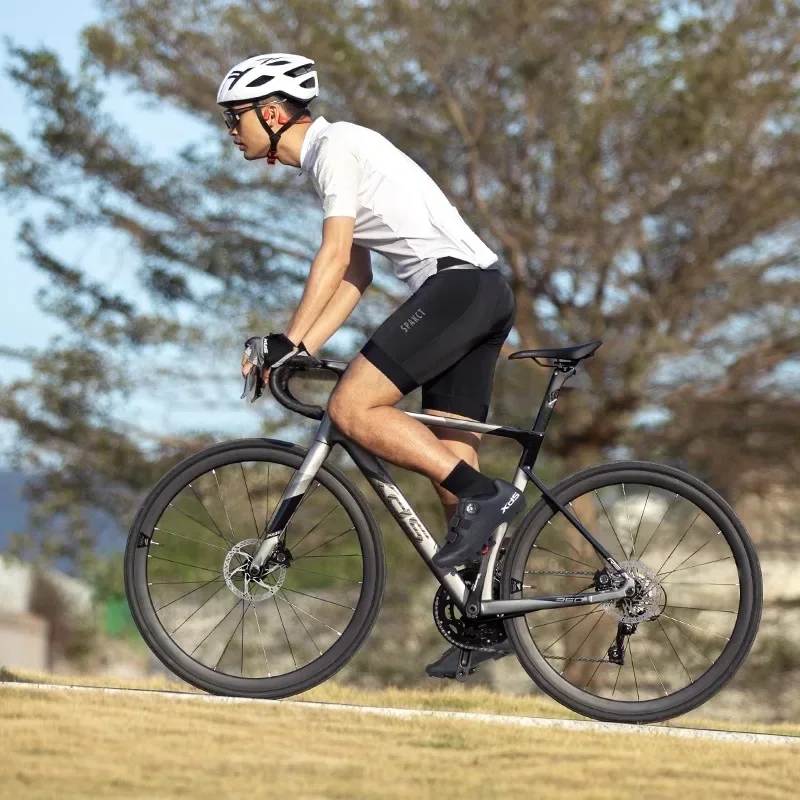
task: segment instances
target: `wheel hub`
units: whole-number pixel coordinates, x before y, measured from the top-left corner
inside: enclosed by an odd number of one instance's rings
[[[226,556],[223,566],[223,576],[226,584],[232,593],[241,599],[253,602],[261,602],[270,598],[282,587],[286,576],[286,565],[281,563],[273,563],[272,559],[265,564],[258,576],[249,575],[248,568],[253,557],[262,543],[261,539],[247,539],[239,542],[230,549]],[[250,553],[247,548],[252,548]]]
[[[654,571],[642,562],[638,561],[624,561],[619,564],[635,580],[635,588],[632,596],[602,604],[603,610],[624,624],[635,624],[648,620],[657,618],[663,611],[666,605],[666,592]]]

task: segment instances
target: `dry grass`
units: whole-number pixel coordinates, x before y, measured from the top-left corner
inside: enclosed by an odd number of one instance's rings
[[[149,696],[89,695],[82,693],[33,693],[8,687],[3,690],[0,711],[3,745],[0,755],[0,798],[189,798],[252,797],[329,798],[426,798],[454,793],[504,798],[522,793],[549,798],[601,796],[674,798],[681,797],[775,798],[796,796],[797,748],[641,736],[511,728],[470,722],[433,719],[405,720],[346,714],[270,704],[223,705],[183,703]]]
[[[449,682],[435,682],[430,689],[408,689],[388,688],[371,690],[358,688],[330,681],[292,699],[311,702],[398,708],[471,712],[506,715],[566,719],[586,719],[542,695],[503,694],[481,686],[465,686]],[[53,675],[16,670],[6,674],[6,679],[42,683],[178,691],[183,692],[204,693],[180,680],[161,677],[134,680],[115,677]],[[800,736],[800,723],[763,724],[747,722],[712,720],[702,717],[702,708],[690,714],[666,723],[669,727],[685,727],[760,733],[769,733]],[[0,668],[0,680],[4,679]]]

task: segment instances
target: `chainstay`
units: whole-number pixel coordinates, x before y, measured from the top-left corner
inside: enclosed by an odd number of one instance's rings
[[[548,570],[525,570],[524,574],[570,575],[575,575],[593,577],[597,573],[588,571],[570,571]],[[579,662],[600,663],[613,663],[609,659],[595,658],[571,658],[559,656],[547,656],[546,654],[545,659]]]

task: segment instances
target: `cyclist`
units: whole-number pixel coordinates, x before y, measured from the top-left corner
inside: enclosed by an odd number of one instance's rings
[[[477,469],[480,435],[427,427],[393,407],[404,395],[421,386],[424,413],[486,421],[496,361],[515,319],[513,293],[496,266],[497,257],[472,231],[426,172],[379,133],[351,123],[312,119],[308,104],[320,93],[313,60],[297,55],[279,53],[254,56],[234,66],[223,79],[217,97],[231,136],[247,161],[261,159],[298,168],[308,175],[323,207],[322,242],[312,264],[300,302],[285,331],[247,339],[241,365],[247,391],[257,397],[270,369],[299,352],[315,353],[347,319],[372,279],[370,251],[387,256],[397,277],[407,284],[412,295],[380,325],[348,367],[328,401],[328,414],[335,425],[360,445],[380,457],[429,477],[443,504],[448,530],[447,541],[432,560],[438,567],[453,568],[479,559],[499,524],[510,521],[525,507],[521,494],[510,482],[485,476]],[[452,665],[453,648],[436,664]]]

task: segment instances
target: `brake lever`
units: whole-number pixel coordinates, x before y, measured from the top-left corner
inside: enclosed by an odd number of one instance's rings
[[[244,399],[250,395],[250,404],[262,396],[264,387],[265,386],[261,369],[257,366],[253,365],[244,380],[244,389],[240,399]]]

